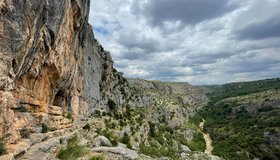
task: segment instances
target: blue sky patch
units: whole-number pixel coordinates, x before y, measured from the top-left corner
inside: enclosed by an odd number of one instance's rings
[[[100,27],[94,27],[93,29],[95,33],[98,33],[104,35],[110,35],[110,33],[106,28]]]

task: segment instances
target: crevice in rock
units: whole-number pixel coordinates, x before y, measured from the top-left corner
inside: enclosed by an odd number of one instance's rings
[[[55,41],[55,35],[53,31],[53,30],[48,27],[47,27],[51,40],[51,45],[53,48]]]

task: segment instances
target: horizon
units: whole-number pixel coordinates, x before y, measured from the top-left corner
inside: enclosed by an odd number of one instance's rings
[[[261,79],[252,80],[242,81],[236,81],[228,82],[220,84],[194,84],[187,82],[174,81],[170,81],[154,80],[153,79],[149,80],[140,78],[132,78],[126,77],[124,78],[132,79],[136,79],[150,81],[159,81],[165,83],[187,83],[193,86],[219,86],[227,84],[239,83],[254,82],[260,81],[271,80],[280,79],[280,77],[276,77]]]
[[[125,77],[132,78],[138,78],[148,80],[157,80],[169,82],[185,82],[195,85],[213,85],[275,78],[280,77],[280,57],[279,53],[280,47],[280,11],[278,8],[280,1],[274,0],[251,0],[247,1],[237,0],[215,0],[211,1],[205,0],[177,0],[179,1],[163,0],[139,1],[133,0],[95,1],[91,0],[89,22],[92,26],[96,38],[104,48],[110,52],[114,61],[114,66],[118,71],[123,72]]]

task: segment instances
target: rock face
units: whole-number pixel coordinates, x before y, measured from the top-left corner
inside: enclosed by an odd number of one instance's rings
[[[71,127],[73,120],[76,121],[79,117],[90,116],[96,108],[101,108],[106,109],[108,94],[113,87],[113,83],[118,83],[118,80],[122,78],[112,66],[113,62],[109,52],[104,51],[102,47],[96,40],[92,31],[92,27],[88,24],[89,0],[65,0],[55,1],[51,0],[41,1],[29,0],[31,1],[5,0],[0,0],[0,7],[0,96],[0,137],[4,137],[6,142],[10,144],[16,143],[21,139],[20,130],[24,128],[33,133],[41,132],[43,123],[51,130],[56,130]],[[114,90],[118,93],[118,87]],[[121,99],[120,94],[117,98]]]

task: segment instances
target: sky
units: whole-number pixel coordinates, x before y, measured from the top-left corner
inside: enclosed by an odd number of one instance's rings
[[[271,78],[280,76],[280,0],[91,0],[89,22],[93,28],[96,39],[102,44],[105,49],[111,53],[114,61],[114,66],[118,71],[123,72],[125,77],[167,81],[186,82],[196,85],[219,84],[241,81],[246,81]]]

